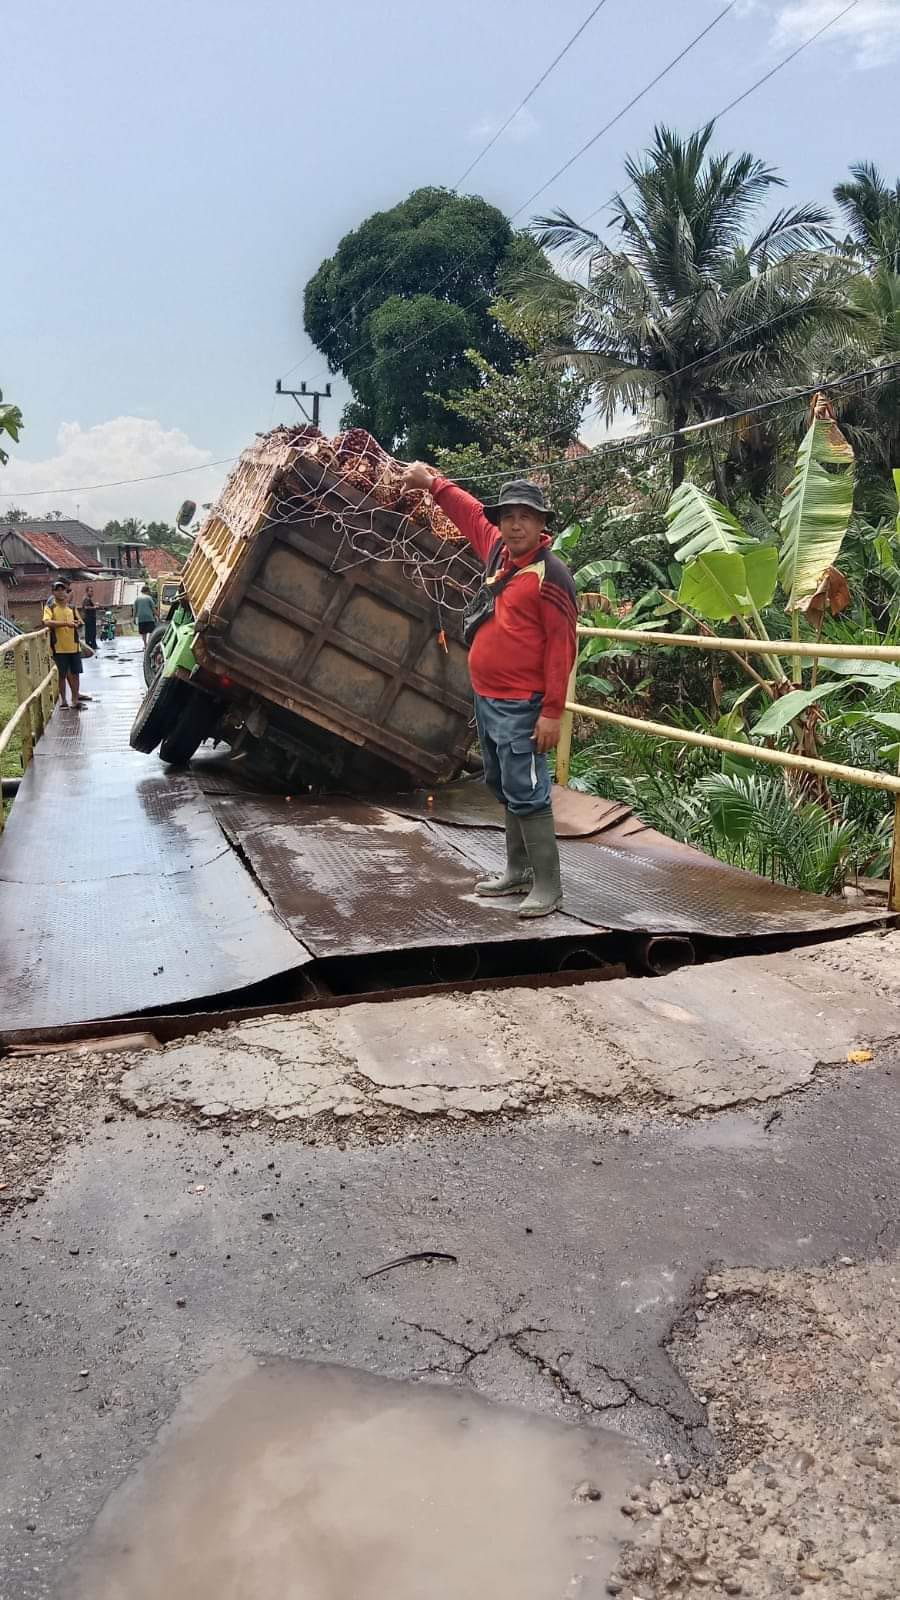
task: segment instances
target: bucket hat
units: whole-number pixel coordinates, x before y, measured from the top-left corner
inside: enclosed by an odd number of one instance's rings
[[[542,489],[534,482],[524,479],[513,479],[503,484],[497,502],[483,505],[485,514],[492,523],[497,524],[502,510],[517,506],[523,506],[538,512],[544,516],[549,525],[553,519],[553,511],[547,503]]]

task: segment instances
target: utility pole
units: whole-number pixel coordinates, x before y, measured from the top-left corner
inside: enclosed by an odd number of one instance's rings
[[[300,389],[287,389],[282,386],[282,382],[279,378],[276,383],[276,395],[290,396],[294,399],[306,420],[311,422],[313,426],[318,427],[320,418],[319,402],[321,398],[331,399],[331,383],[326,384],[324,391],[308,390],[306,382],[302,383]],[[312,413],[311,418],[304,406],[301,398],[312,401]]]

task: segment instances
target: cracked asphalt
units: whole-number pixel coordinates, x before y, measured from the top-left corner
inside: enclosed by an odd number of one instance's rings
[[[657,1115],[604,1100],[591,1110],[572,1103],[458,1123],[406,1122],[353,1141],[333,1122],[289,1133],[282,1124],[202,1127],[173,1114],[137,1117],[117,1100],[92,1091],[77,1142],[56,1157],[42,1194],[9,1215],[0,1238],[0,1398],[9,1442],[0,1461],[0,1595],[3,1600],[37,1600],[64,1593],[64,1569],[109,1495],[145,1456],[159,1429],[198,1374],[247,1354],[337,1362],[385,1376],[467,1385],[486,1398],[626,1432],[661,1471],[713,1469],[718,1445],[706,1405],[666,1351],[673,1325],[702,1297],[709,1268],[808,1269],[842,1258],[895,1260],[900,1249],[900,1055],[885,1042],[870,1065],[805,1076],[806,1086],[772,1103],[696,1118]],[[431,1250],[452,1254],[456,1261],[410,1262],[367,1280],[364,1275],[405,1254]]]

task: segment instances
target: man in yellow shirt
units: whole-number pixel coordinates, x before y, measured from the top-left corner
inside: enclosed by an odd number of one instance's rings
[[[80,697],[79,681],[82,670],[82,662],[78,643],[77,630],[81,620],[77,612],[68,600],[67,586],[64,580],[58,580],[53,584],[52,598],[44,608],[43,621],[50,631],[51,647],[59,678],[59,697],[62,705],[67,706],[67,686],[71,693],[71,706],[76,709],[81,709],[85,703]]]

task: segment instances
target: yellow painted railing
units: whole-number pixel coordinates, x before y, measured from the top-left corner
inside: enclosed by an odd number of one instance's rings
[[[0,757],[4,754],[18,733],[21,746],[21,757],[23,770],[28,766],[33,754],[34,746],[40,738],[52,714],[58,690],[57,672],[51,656],[49,633],[45,628],[0,643],[0,661],[5,662],[12,655],[14,668],[17,706],[13,714],[0,730]],[[0,832],[3,827],[3,807],[0,803]]]
[[[572,668],[556,757],[556,782],[565,786],[569,782],[573,725],[575,715],[688,745],[708,748],[765,764],[809,772],[824,778],[883,791],[894,795],[894,820],[889,899],[889,909],[900,912],[900,775],[859,768],[646,720],[581,704],[575,699],[576,669]],[[900,646],[854,646],[804,642],[759,640],[748,638],[723,638],[713,635],[688,635],[578,626],[578,636],[627,642],[632,645],[700,649],[712,653],[798,657],[820,659],[889,662],[900,664]]]

